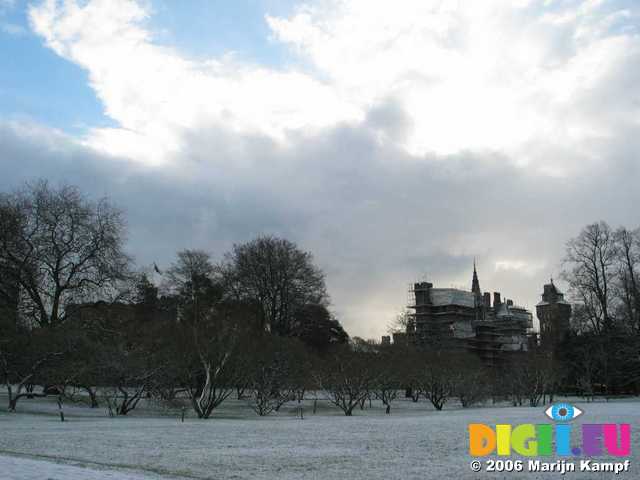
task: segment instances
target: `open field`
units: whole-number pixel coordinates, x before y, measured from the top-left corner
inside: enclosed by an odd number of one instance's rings
[[[506,478],[509,474],[472,473],[469,467],[467,428],[468,423],[548,423],[542,408],[493,407],[464,409],[454,406],[437,413],[425,402],[397,401],[391,416],[385,415],[382,406],[374,402],[373,408],[355,412],[355,416],[347,417],[322,402],[316,415],[311,414],[311,401],[305,404],[305,420],[296,419],[295,404],[287,405],[276,415],[260,418],[242,401],[228,401],[211,420],[199,420],[191,417],[181,424],[177,411],[161,410],[146,406],[128,417],[108,418],[103,408],[93,409],[82,406],[66,405],[66,423],[59,422],[53,399],[26,400],[18,405],[18,413],[0,412],[0,477],[9,480],[41,479],[64,480],[151,480],[172,478],[223,479],[295,479],[454,478],[459,479]],[[640,445],[640,437],[636,428],[640,419],[640,404],[632,401],[586,404],[575,402],[586,413],[574,423],[632,423],[632,470],[619,478],[640,478],[640,467],[635,463]],[[568,473],[566,478],[612,478],[612,473]],[[517,478],[551,478],[549,474],[518,473]]]

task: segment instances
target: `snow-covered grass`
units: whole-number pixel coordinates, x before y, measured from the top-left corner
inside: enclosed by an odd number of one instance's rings
[[[321,401],[317,415],[312,414],[312,400],[304,402],[305,420],[296,419],[297,404],[286,405],[277,415],[260,418],[242,401],[227,401],[211,420],[200,420],[189,417],[181,424],[178,411],[160,411],[149,405],[127,417],[108,418],[104,409],[66,405],[66,422],[59,421],[53,399],[36,399],[19,402],[17,413],[0,412],[0,478],[10,480],[37,479],[70,480],[153,480],[171,478],[226,479],[298,479],[303,478],[350,479],[507,478],[508,474],[473,473],[469,467],[467,427],[468,423],[548,423],[542,408],[514,407],[506,406],[462,409],[455,406],[436,413],[424,400],[416,404],[403,399],[396,402],[390,416],[385,415],[381,405],[374,402],[373,409],[357,410],[351,418]],[[622,478],[640,478],[640,466],[635,466],[636,452],[640,450],[640,437],[636,427],[640,418],[640,404],[630,400],[605,403],[575,403],[586,412],[575,423],[632,423],[632,469]],[[569,478],[610,478],[612,474],[574,473]],[[517,478],[551,478],[549,474],[518,473]],[[0,405],[5,405],[4,397],[0,396]]]
[[[157,480],[166,479],[166,476],[157,475],[150,473],[140,473],[133,471],[89,468],[85,466],[59,463],[54,463],[50,461],[36,460],[22,457],[0,456],[0,473],[3,479],[16,480],[33,480],[37,479],[56,480]]]

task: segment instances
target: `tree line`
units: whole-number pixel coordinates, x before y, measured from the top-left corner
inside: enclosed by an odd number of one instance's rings
[[[323,392],[323,397],[347,415],[378,402],[389,413],[399,396],[428,401],[439,411],[454,398],[463,407],[504,400],[516,405],[540,405],[558,393],[583,394],[637,392],[640,298],[637,275],[640,258],[639,231],[611,230],[604,222],[588,226],[568,244],[564,277],[577,304],[568,336],[556,353],[534,345],[529,352],[513,354],[490,368],[464,349],[432,349],[406,343],[386,345],[349,337],[331,311],[323,272],[314,264],[312,255],[285,239],[265,235],[232,247],[217,263],[206,251],[181,250],[169,266],[138,269],[125,248],[127,228],[123,212],[106,199],[93,201],[72,186],[53,187],[42,180],[0,196],[0,376],[8,394],[8,409],[14,412],[20,399],[51,395],[72,400],[87,399],[92,407],[104,406],[111,415],[126,415],[146,400],[177,408],[190,407],[199,418],[209,418],[227,398],[244,399],[259,416],[275,412],[288,402],[301,402],[307,392]]]
[[[574,238],[568,242],[564,261],[563,278],[569,286],[570,299],[574,302],[569,335],[559,349],[558,355],[563,383],[588,397],[596,395],[638,394],[640,382],[640,229],[612,228],[605,222],[601,221],[587,226]]]
[[[322,271],[313,262],[312,256],[287,240],[265,235],[234,247],[216,264],[207,252],[184,249],[164,272],[155,264],[153,273],[138,271],[125,251],[126,227],[123,213],[106,199],[91,201],[73,186],[52,187],[44,180],[0,196],[0,375],[8,393],[10,411],[21,398],[84,391],[94,406],[103,400],[114,414],[126,414],[150,395],[169,402],[185,395],[199,417],[207,418],[229,395],[251,389],[261,414],[305,389],[302,370],[312,354],[349,341],[347,334],[328,308],[329,300]]]

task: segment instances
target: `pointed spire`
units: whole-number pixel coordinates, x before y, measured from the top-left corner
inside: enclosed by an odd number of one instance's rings
[[[472,289],[472,291],[477,297],[481,297],[481,292],[477,273],[476,266],[476,261],[474,256],[473,267]]]

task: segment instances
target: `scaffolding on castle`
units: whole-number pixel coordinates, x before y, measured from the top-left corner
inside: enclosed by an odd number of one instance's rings
[[[407,305],[410,312],[408,316],[407,335],[417,345],[439,344],[451,348],[458,347],[477,353],[486,365],[494,365],[499,363],[511,354],[528,350],[529,344],[529,332],[532,327],[532,315],[526,308],[515,305],[509,299],[501,303],[499,293],[494,294],[496,301],[492,307],[488,292],[484,295],[454,288],[433,288],[433,284],[426,282],[418,282],[409,286],[408,291]]]

